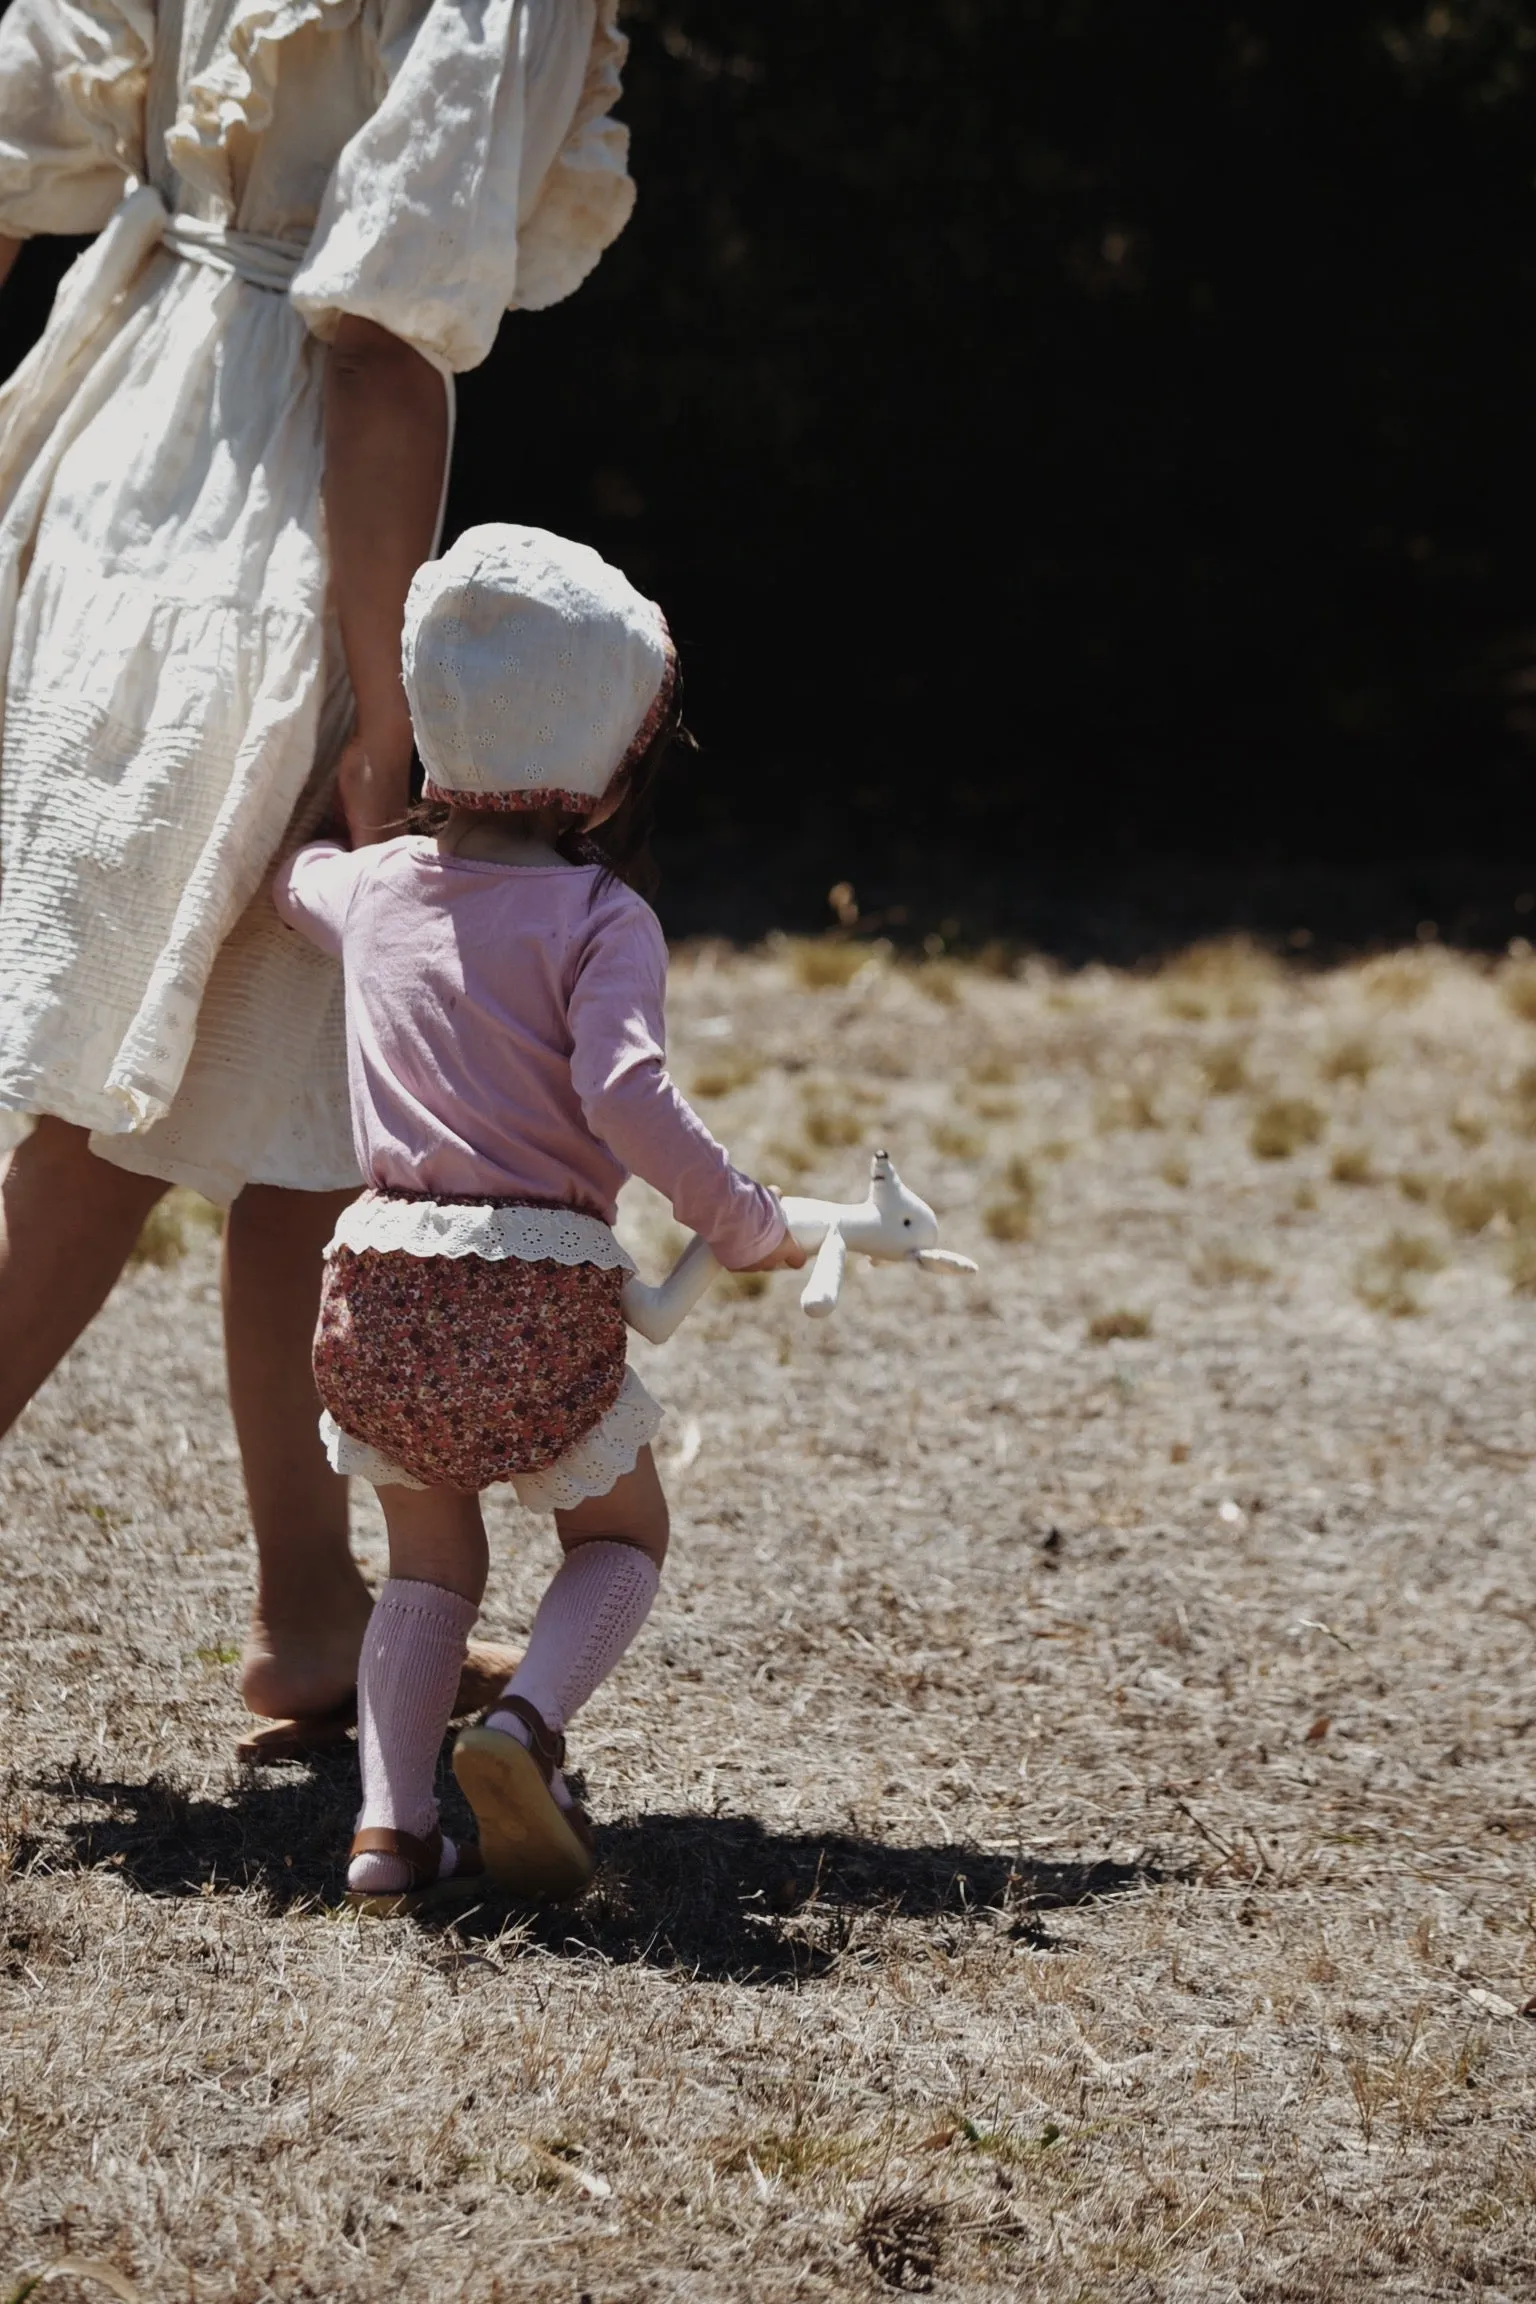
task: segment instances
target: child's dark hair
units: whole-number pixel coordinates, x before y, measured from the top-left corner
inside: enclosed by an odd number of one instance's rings
[[[571,863],[600,865],[604,880],[611,874],[649,899],[659,885],[659,873],[650,849],[658,778],[674,746],[695,749],[695,740],[683,721],[683,683],[680,669],[675,672],[666,709],[650,741],[625,772],[622,800],[613,814],[589,833],[582,829],[582,817],[571,810],[554,807],[519,811],[519,823],[532,836],[544,839]],[[436,835],[450,818],[447,803],[422,800],[410,807],[405,828],[412,833]]]

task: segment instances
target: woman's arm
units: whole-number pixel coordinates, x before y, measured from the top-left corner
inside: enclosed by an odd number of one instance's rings
[[[23,243],[17,238],[0,235],[0,285],[4,285]]]
[[[414,571],[432,552],[449,438],[445,380],[419,353],[372,322],[345,315],[326,359],[324,496],[334,599],[357,706],[356,728],[340,763],[338,796],[354,846],[397,834],[407,806],[412,735],[401,675],[400,643],[405,597]]]

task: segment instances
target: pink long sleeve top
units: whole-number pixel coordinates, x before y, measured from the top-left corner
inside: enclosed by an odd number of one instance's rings
[[[618,1189],[633,1172],[667,1195],[680,1222],[704,1235],[726,1267],[743,1268],[770,1251],[784,1232],[774,1196],[736,1168],[667,1075],[664,1033],[666,949],[655,913],[630,888],[588,866],[514,865],[442,855],[431,839],[408,837],[350,852],[328,842],[306,846],[279,872],[273,895],[283,920],[344,963],[350,1097],[357,1157],[371,1184],[448,1198],[505,1197],[580,1207],[612,1223]]]

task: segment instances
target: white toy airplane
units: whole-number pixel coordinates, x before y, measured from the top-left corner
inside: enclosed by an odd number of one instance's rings
[[[903,1185],[884,1149],[876,1151],[871,1162],[871,1187],[864,1202],[845,1204],[788,1195],[781,1202],[788,1228],[802,1249],[817,1251],[800,1299],[801,1307],[812,1318],[827,1317],[837,1304],[849,1250],[877,1261],[908,1261],[935,1272],[975,1273],[979,1267],[969,1258],[937,1247],[939,1223],[931,1208]],[[707,1242],[696,1233],[665,1280],[650,1286],[633,1275],[625,1285],[621,1302],[627,1323],[654,1344],[666,1342],[707,1290],[720,1267]]]

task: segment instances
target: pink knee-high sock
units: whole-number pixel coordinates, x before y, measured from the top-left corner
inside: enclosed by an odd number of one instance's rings
[[[427,1838],[438,1823],[433,1779],[437,1758],[452,1711],[468,1635],[478,1615],[478,1606],[443,1588],[427,1583],[391,1578],[380,1592],[363,1642],[358,1681],[359,1746],[364,1797],[357,1827],[385,1826]],[[366,1854],[352,1860],[347,1881],[354,1890],[389,1894],[406,1886],[406,1868],[402,1859]],[[452,1870],[453,1855],[445,1842],[444,1870]]]
[[[645,1622],[659,1587],[659,1571],[649,1555],[634,1546],[612,1541],[591,1541],[570,1552],[548,1587],[537,1611],[523,1660],[503,1691],[533,1704],[554,1733],[561,1730],[617,1665]],[[486,1723],[529,1742],[527,1729],[515,1714],[497,1712]],[[556,1772],[556,1797],[565,1791]]]

